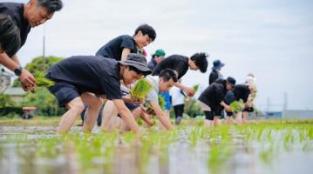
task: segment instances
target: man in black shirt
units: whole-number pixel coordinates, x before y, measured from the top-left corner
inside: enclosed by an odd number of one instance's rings
[[[156,33],[154,29],[150,26],[146,24],[143,24],[138,27],[135,31],[134,35],[133,36],[127,35],[122,35],[115,38],[107,43],[98,50],[96,54],[97,56],[101,56],[107,58],[112,58],[116,60],[124,60],[126,59],[128,54],[131,53],[139,53],[144,54],[142,49],[154,41],[156,37]]]
[[[25,43],[28,35],[32,27],[36,27],[37,26],[44,23],[52,17],[55,11],[59,11],[62,7],[62,3],[61,0],[29,0],[29,2],[25,4],[17,3],[0,3],[0,15],[10,16],[19,30],[20,40],[19,48],[13,52],[2,52],[0,55],[1,63],[9,69],[13,71],[19,78],[25,90],[32,90],[35,86],[35,80],[32,74],[28,71],[22,68],[16,55],[16,53]],[[2,31],[4,26],[0,25]]]
[[[177,74],[179,79],[181,78],[187,73],[188,69],[194,70],[198,70],[198,69],[203,73],[205,73],[208,65],[207,56],[205,53],[197,53],[188,58],[187,56],[179,55],[172,55],[166,58],[156,66],[152,73],[152,75],[157,75],[163,70],[167,68],[174,70]],[[192,88],[187,87],[180,83],[176,83],[175,86],[181,89],[187,93],[190,96],[194,94],[194,92]]]
[[[223,63],[219,60],[215,60],[214,62],[213,60],[213,65],[212,70],[209,76],[209,85],[210,85],[218,79],[222,79],[223,77],[221,73],[220,74],[221,69],[225,64]]]
[[[226,92],[232,90],[236,82],[234,78],[230,77],[229,77],[225,80],[219,80],[213,83],[204,90],[201,94],[199,98],[199,103],[205,115],[205,125],[208,126],[215,125],[219,124],[219,118],[223,109],[229,111],[230,109],[229,105],[228,105],[224,102],[224,98],[226,94]]]
[[[229,105],[233,102],[242,100],[242,101],[245,105],[246,106],[248,98],[251,92],[251,90],[248,85],[244,84],[239,84],[235,86],[233,90],[227,92],[227,93],[224,99],[225,103]],[[233,114],[235,116],[236,122],[236,123],[241,124],[242,120],[242,112],[235,113],[232,111],[227,111],[227,122],[230,123],[234,122],[232,118]],[[244,107],[245,110],[247,108],[245,107]]]
[[[88,132],[92,130],[100,109],[103,102],[100,96],[106,96],[106,98],[113,101],[120,114],[133,132],[138,132],[138,126],[129,110],[125,105],[122,99],[120,88],[120,81],[122,80],[125,85],[130,84],[141,77],[150,73],[151,72],[147,65],[146,59],[142,55],[136,54],[129,54],[126,61],[117,61],[113,59],[103,59],[102,57],[92,56],[81,56],[71,57],[56,64],[49,69],[46,77],[56,82],[55,85],[49,88],[50,92],[55,95],[60,105],[68,108],[69,110],[63,115],[57,130],[60,133],[65,133],[70,129],[77,117],[83,110],[85,106],[88,106],[87,116],[83,126],[83,131]]]

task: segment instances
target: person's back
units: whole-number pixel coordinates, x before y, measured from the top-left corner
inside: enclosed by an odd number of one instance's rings
[[[169,69],[175,70],[178,74],[178,79],[185,75],[188,70],[188,58],[187,56],[177,55],[172,55],[166,58],[155,67],[152,73],[152,75],[159,75],[161,71],[168,68]]]
[[[124,48],[126,48],[130,49],[130,53],[137,53],[137,49],[135,41],[132,36],[126,35],[122,35],[113,39],[103,46],[97,51],[96,56],[99,56],[107,58],[112,58],[116,60],[121,60],[122,52]]]
[[[210,85],[218,79],[222,79],[223,77],[223,76],[220,72],[222,68],[225,64],[223,63],[219,60],[215,60],[214,62],[213,60],[213,65],[212,70],[209,76],[209,85]]]
[[[131,53],[137,53],[144,55],[144,47],[145,47],[155,40],[156,36],[156,33],[154,29],[149,25],[145,24],[138,26],[135,31],[133,36],[127,35],[122,35],[115,38],[104,45],[96,52],[96,55],[108,58],[112,58],[116,60],[126,60],[128,54]]]
[[[218,107],[216,108],[220,108],[220,102],[223,101],[224,98],[226,94],[226,89],[224,85],[220,83],[214,83],[209,86],[200,94],[199,99],[202,102],[213,108]]]

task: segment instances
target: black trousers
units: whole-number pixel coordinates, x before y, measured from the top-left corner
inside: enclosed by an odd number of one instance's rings
[[[184,104],[180,104],[182,105],[176,105],[172,108],[174,108],[175,118],[182,117],[183,116],[184,108]]]

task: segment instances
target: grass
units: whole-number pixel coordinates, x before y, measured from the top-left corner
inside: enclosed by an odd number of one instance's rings
[[[207,156],[207,166],[211,173],[218,173],[227,166],[237,152],[239,146],[252,148],[251,145],[256,143],[260,146],[254,150],[257,154],[258,160],[267,165],[271,165],[280,154],[287,153],[297,150],[303,151],[303,153],[313,153],[313,120],[287,120],[265,121],[252,122],[244,125],[224,125],[208,128],[204,127],[201,120],[184,120],[185,123],[170,131],[164,131],[156,129],[145,129],[143,134],[140,138],[131,133],[124,133],[116,132],[85,134],[73,131],[65,136],[52,135],[48,136],[43,132],[37,132],[37,138],[29,138],[35,135],[21,132],[20,134],[12,135],[4,135],[0,136],[0,161],[5,155],[6,151],[1,146],[5,144],[16,144],[16,150],[18,155],[36,161],[36,159],[55,159],[62,156],[79,166],[79,170],[85,172],[91,172],[99,167],[109,173],[113,173],[116,162],[125,160],[135,165],[138,170],[136,173],[149,173],[147,166],[153,156],[158,156],[160,160],[160,164],[166,164],[169,159],[169,147],[175,143],[179,143],[182,139],[181,134],[185,135],[191,151],[196,151],[199,147]],[[23,126],[27,125],[38,126],[56,126],[60,117],[44,118],[46,117],[36,117],[32,120],[10,119],[0,118],[0,126]]]

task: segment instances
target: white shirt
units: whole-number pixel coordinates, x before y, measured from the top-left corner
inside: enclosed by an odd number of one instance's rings
[[[185,96],[182,94],[181,89],[178,88],[174,86],[174,88],[173,86],[171,90],[170,88],[170,94],[172,97],[172,104],[173,106],[178,105],[184,104],[184,100]]]

